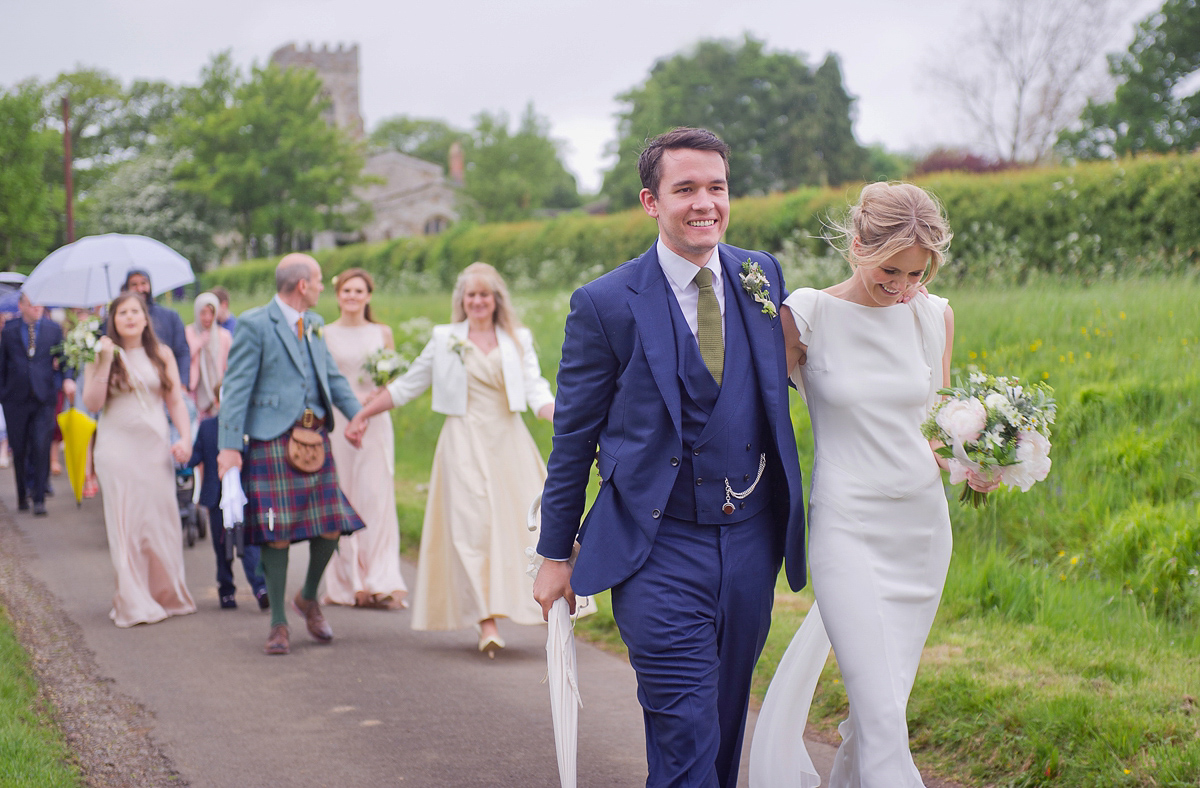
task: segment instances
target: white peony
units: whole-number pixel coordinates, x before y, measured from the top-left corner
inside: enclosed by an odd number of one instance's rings
[[[1026,492],[1037,482],[1045,479],[1051,467],[1051,461],[1048,456],[1051,448],[1050,440],[1037,431],[1022,431],[1018,433],[1016,456],[1018,462],[1014,465],[1005,468],[1005,482]]]
[[[963,445],[977,441],[986,424],[986,409],[978,399],[972,397],[947,401],[938,411],[936,417],[936,423],[953,441]]]

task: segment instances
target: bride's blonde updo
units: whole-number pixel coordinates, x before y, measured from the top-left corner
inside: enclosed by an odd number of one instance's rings
[[[876,182],[863,187],[859,201],[842,221],[828,223],[832,235],[826,237],[852,266],[877,266],[897,253],[915,245],[930,251],[930,262],[922,284],[934,278],[945,259],[945,253],[953,236],[941,205],[931,194],[912,184],[901,182]]]

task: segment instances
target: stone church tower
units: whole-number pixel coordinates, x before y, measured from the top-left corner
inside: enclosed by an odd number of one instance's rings
[[[310,68],[316,71],[322,80],[325,94],[331,99],[330,120],[332,124],[344,129],[358,140],[364,136],[364,125],[360,110],[359,93],[359,55],[357,43],[344,48],[340,43],[334,51],[324,44],[319,50],[309,44],[303,49],[298,48],[295,43],[289,43],[272,52],[269,60],[283,68]]]
[[[357,196],[372,207],[373,218],[356,233],[320,232],[313,239],[313,251],[349,243],[382,241],[400,237],[439,234],[458,218],[456,186],[461,186],[463,172],[462,151],[459,147],[457,155],[451,154],[452,183],[439,166],[392,150],[368,149],[364,170],[375,182],[357,188]],[[315,48],[311,43],[301,49],[289,42],[271,53],[270,61],[282,68],[310,68],[316,71],[331,102],[328,121],[360,140],[365,137],[359,98],[359,50],[357,45]]]

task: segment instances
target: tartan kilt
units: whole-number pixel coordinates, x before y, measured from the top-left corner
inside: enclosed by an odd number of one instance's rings
[[[262,545],[278,541],[296,542],[335,532],[349,534],[366,526],[340,490],[336,476],[330,442],[325,430],[321,429],[326,461],[320,470],[311,474],[298,473],[288,465],[286,459],[286,443],[291,430],[270,441],[251,440],[244,454],[242,480],[248,503],[245,510],[245,543]],[[267,515],[273,511],[273,519]]]

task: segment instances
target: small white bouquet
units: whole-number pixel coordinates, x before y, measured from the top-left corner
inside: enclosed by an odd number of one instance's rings
[[[375,386],[382,387],[388,384],[408,367],[410,362],[388,347],[382,347],[368,355],[364,363],[364,371]]]
[[[968,470],[1026,492],[1038,481],[1045,479],[1050,469],[1050,426],[1055,422],[1056,410],[1052,387],[1042,382],[1022,386],[1017,378],[991,376],[972,370],[966,384],[938,391],[946,398],[935,405],[922,427],[923,436],[945,444],[936,452],[948,460],[951,484],[957,484],[966,481]],[[986,494],[965,485],[960,500],[978,506],[986,502]]]
[[[88,317],[77,323],[64,337],[63,342],[54,349],[61,352],[66,365],[76,371],[82,370],[84,365],[95,360],[97,353],[101,324],[99,319],[92,317]]]

